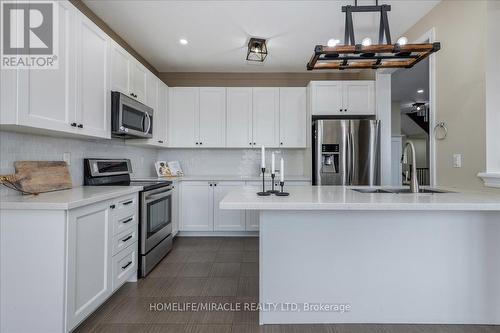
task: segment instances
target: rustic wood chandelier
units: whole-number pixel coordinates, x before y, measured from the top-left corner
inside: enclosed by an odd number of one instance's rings
[[[354,5],[342,6],[342,12],[346,13],[345,28],[345,34],[344,45],[336,45],[338,40],[329,40],[328,46],[318,45],[314,48],[314,53],[307,65],[307,70],[332,69],[344,70],[345,69],[367,69],[390,68],[410,68],[433,53],[440,49],[440,42],[416,44],[407,44],[407,39],[404,37],[400,38],[395,44],[392,44],[387,13],[391,10],[391,6],[385,4],[379,5],[377,0],[375,5],[369,6],[358,6],[356,0]],[[354,34],[352,13],[366,13],[370,12],[380,13],[379,41],[377,45],[371,45],[371,40],[368,38],[363,39],[362,44],[356,44]],[[386,42],[384,45],[384,36]]]

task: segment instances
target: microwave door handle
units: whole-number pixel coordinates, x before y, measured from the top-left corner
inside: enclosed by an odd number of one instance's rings
[[[151,127],[151,119],[148,113],[146,111],[145,116],[146,119],[147,117],[148,123],[147,128],[144,133],[144,134],[148,134]]]

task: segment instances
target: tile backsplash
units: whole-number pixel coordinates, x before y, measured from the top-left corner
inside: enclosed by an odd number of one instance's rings
[[[124,145],[124,141],[119,139],[107,140],[89,140],[65,138],[59,138],[11,132],[0,131],[0,174],[9,174],[14,172],[13,161],[24,160],[63,160],[63,154],[69,152],[71,156],[70,172],[72,177],[73,186],[83,185],[83,159],[87,157],[108,158],[130,158],[135,177],[147,177],[155,175],[154,166],[154,162],[157,156],[157,150]],[[1,185],[0,191],[0,195],[13,192]]]
[[[178,160],[186,175],[230,175],[249,176],[260,175],[260,149],[163,149],[159,150],[126,145],[123,140],[117,139],[107,140],[79,139],[44,136],[12,132],[0,131],[0,174],[9,174],[14,172],[13,162],[20,160],[63,160],[64,153],[70,153],[71,159],[70,170],[74,186],[83,185],[83,159],[87,157],[108,158],[129,158],[132,164],[133,172],[133,177],[147,177],[156,176],[154,169],[154,162],[158,160]],[[287,175],[304,175],[304,161],[308,160],[305,149],[266,149],[268,171],[271,166],[271,152],[276,152],[276,168],[279,169],[279,160],[282,156],[285,161],[285,171]],[[14,192],[0,185],[0,195],[10,194]]]

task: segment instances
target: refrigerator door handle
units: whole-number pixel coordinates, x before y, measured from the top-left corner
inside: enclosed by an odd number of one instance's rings
[[[351,174],[352,170],[352,153],[351,155],[352,147],[352,140],[350,131],[350,127],[349,125],[347,130],[346,137],[346,146],[347,144],[346,151],[346,171],[345,169],[346,177],[346,184],[344,185],[351,185],[351,178],[352,178]]]
[[[350,130],[349,134],[350,138],[350,162],[351,162],[349,174],[350,174],[349,185],[353,185],[354,174],[355,170],[354,162],[356,159],[356,155],[355,157],[356,152],[355,151],[354,138],[352,133]]]

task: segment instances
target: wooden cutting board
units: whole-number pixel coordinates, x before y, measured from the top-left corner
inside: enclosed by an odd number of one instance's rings
[[[38,193],[54,191],[72,188],[72,183],[70,174],[67,163],[63,161],[15,161],[14,165],[16,173],[15,176],[16,179],[15,184],[18,188],[26,192],[34,193]]]

